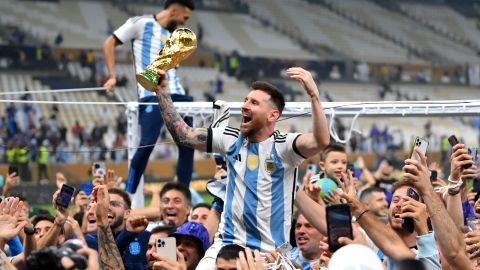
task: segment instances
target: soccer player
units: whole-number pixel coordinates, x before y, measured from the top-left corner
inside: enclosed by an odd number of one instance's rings
[[[159,51],[163,48],[171,33],[178,27],[186,23],[195,7],[192,0],[167,0],[164,5],[164,10],[156,14],[134,17],[129,19],[110,36],[106,40],[103,47],[106,65],[109,73],[109,78],[104,85],[109,92],[113,91],[116,84],[115,61],[115,47],[124,44],[132,44],[135,72],[140,74],[158,55]],[[139,123],[141,130],[140,146],[156,144],[164,120],[160,117],[159,106],[145,105],[139,105]],[[154,146],[137,149],[130,165],[126,191],[135,194],[145,169],[150,155]],[[178,180],[188,187],[192,175],[194,150],[187,147],[179,146],[179,154],[177,172]],[[193,101],[192,97],[187,95],[176,74],[176,68],[167,71],[168,90],[173,101]],[[147,103],[156,101],[155,93],[150,92],[137,83],[137,89],[139,102]],[[143,197],[139,199],[133,199],[133,208],[143,207]],[[192,118],[186,118],[185,122],[192,126]],[[140,191],[143,196],[143,187]]]
[[[304,159],[319,153],[321,149],[329,144],[329,135],[326,118],[323,111],[317,86],[310,72],[298,67],[287,69],[287,75],[299,82],[311,100],[311,109],[312,133],[299,134],[295,133],[282,133],[274,128],[285,106],[284,97],[276,87],[268,83],[259,81],[252,84],[250,92],[245,99],[241,109],[241,122],[240,129],[231,127],[209,128],[190,128],[176,112],[164,79],[157,89],[157,95],[162,114],[166,125],[176,142],[203,151],[220,153],[226,156],[228,175],[225,203],[219,228],[219,235],[196,269],[213,269],[217,253],[222,246],[234,243],[263,251],[271,251],[286,244],[289,238],[297,167]]]

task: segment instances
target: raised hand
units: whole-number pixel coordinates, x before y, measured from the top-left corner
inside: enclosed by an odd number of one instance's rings
[[[148,219],[144,216],[137,217],[131,216],[127,217],[126,226],[127,231],[138,234],[146,229],[148,225]]]
[[[307,94],[311,97],[318,97],[319,93],[317,85],[314,80],[312,74],[308,71],[302,68],[298,67],[293,67],[288,69],[287,70],[287,74],[292,78],[299,82],[300,85],[306,90]]]
[[[58,189],[61,189],[62,185],[67,183],[67,181],[65,175],[61,172],[57,172],[56,175],[56,185]]]
[[[18,185],[20,180],[20,179],[16,172],[14,172],[11,174],[6,176],[5,185],[4,183],[3,190],[3,196],[8,196],[10,193],[11,189]]]
[[[106,88],[107,92],[113,92],[116,85],[116,78],[114,77],[110,77],[104,84],[103,86]]]
[[[156,260],[153,265],[153,269],[156,270],[187,270],[186,261],[185,263],[185,258],[182,253],[177,250],[177,261],[175,261],[155,253],[151,254],[154,259]]]
[[[97,225],[100,226],[108,226],[108,211],[110,202],[109,197],[108,188],[104,185],[99,185],[94,187],[94,193],[95,198],[94,198],[97,203],[96,210]]]
[[[404,197],[404,201],[401,206],[402,213],[400,214],[400,218],[412,218],[414,221],[414,228],[419,236],[427,234],[429,231],[427,222],[428,216],[426,205],[410,197]]]
[[[426,156],[417,148],[414,149],[420,158],[420,162],[416,160],[412,159],[406,159],[405,164],[403,168],[404,174],[404,179],[410,182],[417,188],[421,195],[425,194],[429,189],[433,189],[430,180],[430,172],[427,166]]]
[[[308,172],[304,175],[303,180],[303,187],[305,192],[311,199],[320,204],[323,204],[323,202],[320,198],[321,187],[315,184],[312,184],[311,182],[312,172]]]
[[[263,265],[264,262],[262,257],[261,256],[259,251],[257,250],[254,251],[255,261],[251,250],[247,247],[244,252],[239,252],[239,257],[236,262],[237,270],[266,270],[266,269]]]
[[[105,184],[106,184],[108,188],[120,188],[123,180],[123,178],[119,176],[115,182],[115,171],[112,169],[108,169],[107,172],[105,179]]]
[[[17,222],[22,209],[24,206],[22,202],[17,198],[11,198],[8,200],[3,200],[0,204],[0,239],[6,242],[8,241],[18,234],[23,227],[28,223],[25,221]]]

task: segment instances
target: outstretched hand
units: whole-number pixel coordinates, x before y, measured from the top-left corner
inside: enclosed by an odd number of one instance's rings
[[[23,207],[23,202],[19,201],[19,198],[13,198],[11,197],[8,201],[4,200],[0,203],[0,239],[6,242],[8,241],[18,234],[24,227],[27,223],[27,221],[17,222]]]
[[[404,174],[404,179],[412,183],[418,190],[421,196],[427,192],[427,191],[431,190],[433,191],[432,185],[430,181],[430,170],[428,169],[426,157],[419,149],[415,147],[414,150],[420,158],[420,162],[414,159],[406,159],[405,164],[403,168]]]
[[[299,67],[292,67],[288,69],[287,70],[287,74],[292,78],[299,82],[300,85],[305,89],[307,93],[311,98],[320,96],[319,95],[319,93],[317,85],[314,80],[312,75],[311,72]]]
[[[311,182],[312,172],[308,172],[304,175],[303,180],[303,185],[305,193],[313,200],[318,203],[324,205],[323,200],[321,200],[319,196],[320,196],[321,188],[319,185],[313,184]]]

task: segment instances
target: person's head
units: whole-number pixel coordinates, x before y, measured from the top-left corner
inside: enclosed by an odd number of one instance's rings
[[[96,202],[95,202],[92,200],[87,206],[85,214],[86,216],[86,232],[89,233],[94,231],[97,229],[96,216]]]
[[[347,154],[346,150],[344,146],[339,144],[330,144],[321,151],[320,156],[320,160],[319,164],[321,168],[325,173],[327,177],[333,179],[341,177],[341,172],[346,172],[347,168]]]
[[[188,21],[190,17],[192,12],[195,8],[193,0],[167,0],[164,5],[164,10],[168,11],[168,16],[167,25],[164,27],[171,32],[172,32],[179,26],[185,25],[187,21]]]
[[[389,178],[395,169],[393,165],[393,161],[388,159],[385,159],[381,161],[381,162],[378,169],[381,174],[382,177],[385,178]]]
[[[220,250],[217,256],[216,261],[216,270],[236,270],[236,261],[239,257],[239,252],[243,252],[246,250],[243,247],[235,244],[228,244],[230,245],[223,246]]]
[[[371,187],[362,191],[359,199],[367,208],[373,214],[378,218],[382,218],[387,217],[388,213],[388,204],[386,196],[384,190],[380,188],[376,187]]]
[[[150,270],[153,266],[153,262],[154,264],[155,260],[152,256],[152,254],[156,252],[156,245],[157,239],[161,238],[168,237],[170,232],[171,228],[167,226],[157,226],[151,230],[151,234],[148,243],[148,247],[146,255],[149,268]]]
[[[209,204],[205,203],[201,203],[197,204],[193,207],[192,212],[189,218],[189,221],[194,221],[202,224],[206,224],[205,223],[208,217],[211,207]]]
[[[403,220],[398,216],[402,213],[401,206],[405,201],[405,197],[407,197],[407,190],[412,187],[418,194],[418,192],[412,183],[405,181],[398,181],[393,185],[392,192],[392,198],[391,203],[389,209],[388,217],[389,223],[392,229],[402,231],[402,226]]]
[[[295,226],[295,239],[298,247],[302,253],[303,257],[310,260],[317,259],[319,258],[322,252],[319,246],[320,241],[322,240],[323,236],[317,229],[313,227],[310,223],[301,213],[297,213],[298,215]]]
[[[191,208],[191,194],[188,188],[182,184],[177,182],[170,182],[165,184],[160,192],[161,206],[162,218],[165,223],[174,223],[176,228],[178,227],[186,221]]]
[[[285,105],[285,101],[282,94],[274,85],[261,81],[257,81],[252,83],[250,92],[245,99],[241,109],[242,116],[240,129],[244,137],[254,140],[260,137],[270,136],[273,132],[276,122],[281,115]]]
[[[111,188],[108,190],[109,194],[110,203],[109,207],[108,216],[109,225],[113,232],[118,232],[125,228],[125,221],[130,213],[131,205],[131,201],[129,195],[124,191],[120,189],[116,188]]]
[[[90,201],[90,200],[87,195],[83,190],[76,190],[74,194],[75,210],[75,212],[78,212],[85,211],[86,208]]]
[[[171,236],[175,237],[177,245],[177,250],[182,253],[185,258],[187,269],[190,270],[194,270],[210,245],[209,235],[207,230],[202,224],[195,222],[187,222],[180,226],[175,233],[171,234]]]
[[[42,238],[44,237],[49,230],[53,227],[55,218],[52,215],[48,214],[42,214],[36,216],[32,219],[32,223],[35,229],[35,238],[37,241]]]

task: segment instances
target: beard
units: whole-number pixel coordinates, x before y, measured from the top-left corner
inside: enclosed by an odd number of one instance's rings
[[[165,28],[171,33],[177,28],[179,24],[176,20],[172,19],[173,20],[170,20]]]
[[[123,220],[124,220],[123,216],[116,216],[114,220],[113,220],[111,225],[110,226],[110,227],[112,231],[116,231],[119,227],[123,225]]]

